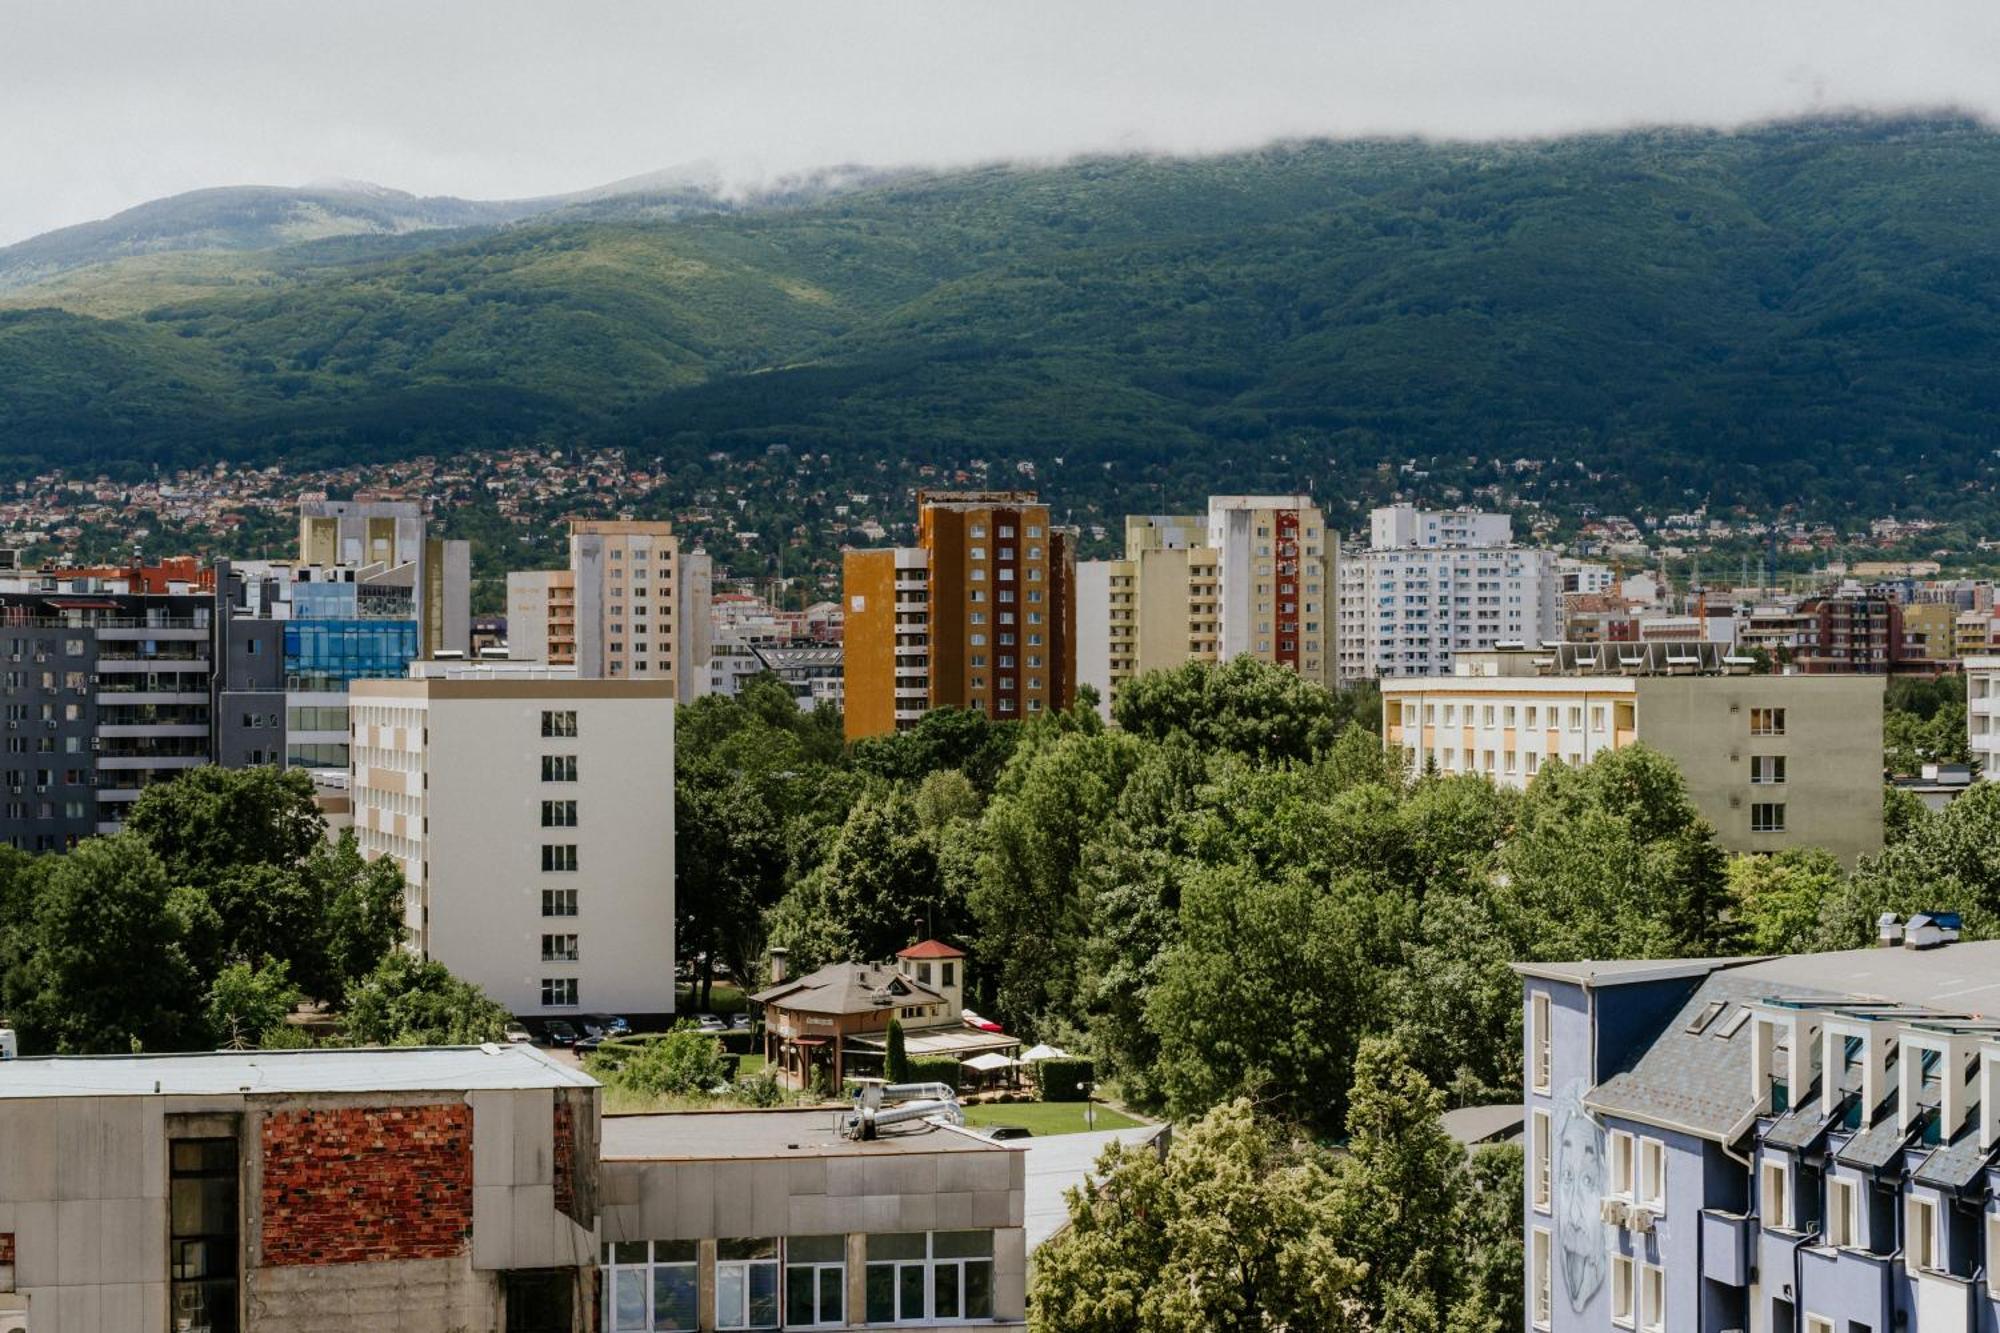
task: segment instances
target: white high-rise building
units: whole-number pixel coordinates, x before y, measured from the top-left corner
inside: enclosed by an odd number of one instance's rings
[[[1369,550],[1349,554],[1340,565],[1339,636],[1340,679],[1355,680],[1388,676],[1434,676],[1450,673],[1454,653],[1515,642],[1532,644],[1560,636],[1559,583],[1554,552],[1513,545],[1510,516],[1476,511],[1431,512],[1400,505],[1375,509],[1371,515]]]
[[[405,876],[408,943],[420,955],[443,963],[515,1014],[548,1018],[590,1011],[662,1017],[674,1009],[674,682],[670,680],[578,680],[573,669],[521,664],[416,663],[411,679],[355,681],[350,781],[354,831],[365,857],[393,856]]]

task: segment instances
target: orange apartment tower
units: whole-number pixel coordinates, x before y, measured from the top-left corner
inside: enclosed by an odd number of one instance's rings
[[[1069,707],[1075,693],[1075,535],[1050,523],[1048,508],[1032,492],[920,492],[917,547],[851,551],[844,558],[845,728],[849,740],[910,728],[932,707],[973,707],[998,720],[1018,720]]]

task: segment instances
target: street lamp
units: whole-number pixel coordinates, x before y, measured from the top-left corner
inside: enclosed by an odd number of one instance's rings
[[[1094,1083],[1090,1081],[1082,1081],[1080,1086],[1085,1095],[1086,1107],[1086,1122],[1087,1130],[1094,1131]]]

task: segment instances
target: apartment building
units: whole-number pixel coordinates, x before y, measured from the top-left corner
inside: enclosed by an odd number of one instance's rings
[[[507,574],[507,643],[510,660],[542,663],[554,666],[576,665],[576,588],[574,574],[568,569],[541,571],[512,571]]]
[[[1393,677],[1382,682],[1385,744],[1416,770],[1479,775],[1521,789],[1549,762],[1584,764],[1607,751],[1642,741],[1677,762],[1692,800],[1732,852],[1767,852],[1806,846],[1823,846],[1848,863],[1882,849],[1881,769],[1882,678],[1749,674],[1749,662],[1709,642],[1583,645],[1459,654],[1451,676]]]
[[[598,1086],[585,1074],[527,1046],[36,1058],[0,1061],[0,1329],[29,1333],[347,1333],[358,1330],[517,1330],[521,1333],[577,1333],[591,1328],[599,1223]]]
[[[1014,720],[1070,706],[1075,682],[1076,572],[1072,534],[1051,524],[1047,508],[1031,492],[919,492],[918,546],[847,552],[844,560],[846,733],[851,740],[913,726],[931,708],[961,707],[979,710],[998,720]]]
[[[1471,511],[1433,512],[1397,504],[1372,511],[1369,549],[1351,554],[1341,563],[1339,601],[1340,679],[1448,675],[1456,653],[1489,649],[1504,643],[1538,643],[1561,636],[1559,578],[1554,552],[1514,545],[1509,515]]]
[[[2000,1002],[2000,943],[1956,943],[1956,918],[1926,915],[1883,923],[1886,947],[1780,958],[1516,964],[1523,981],[1525,1115],[1529,1129],[1523,1203],[1527,1327],[1549,1333],[1720,1333],[1972,1333],[1993,1328],[2000,1309]]]
[[[679,661],[678,624],[678,541],[669,522],[572,520],[570,525],[571,573],[574,578],[578,674],[585,679],[675,680]]]
[[[1975,775],[1990,780],[2000,778],[2000,656],[1978,655],[1964,658],[1962,668],[1966,681],[1969,742],[1971,767]]]
[[[585,680],[560,669],[529,664],[417,663],[410,679],[356,681],[350,790],[355,833],[364,856],[394,858],[407,880],[406,919],[411,947],[477,984],[514,1014],[547,1018],[588,1011],[664,1020],[674,1008],[674,694],[671,680]]]

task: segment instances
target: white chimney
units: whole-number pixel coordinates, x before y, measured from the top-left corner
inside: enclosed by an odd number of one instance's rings
[[[1903,929],[1896,912],[1883,912],[1878,919],[1878,942],[1881,947],[1896,947],[1902,941]]]
[[[774,986],[783,982],[786,977],[786,962],[788,955],[788,950],[782,946],[774,946],[769,950],[770,970],[770,981]]]

